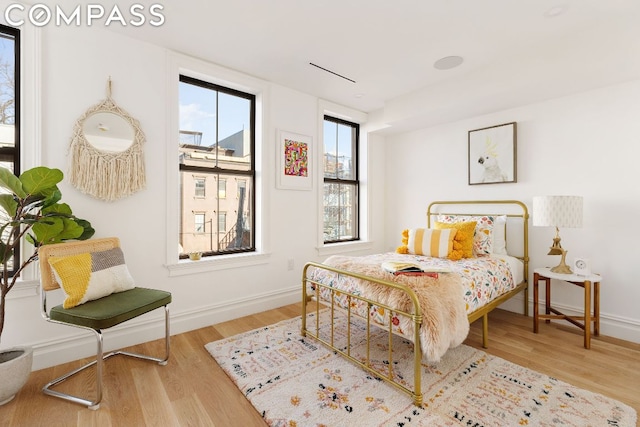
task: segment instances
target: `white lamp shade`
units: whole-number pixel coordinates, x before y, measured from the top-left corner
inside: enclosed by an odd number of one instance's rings
[[[582,227],[583,205],[583,198],[580,196],[539,196],[533,198],[533,226],[550,226],[566,228],[577,228]]]

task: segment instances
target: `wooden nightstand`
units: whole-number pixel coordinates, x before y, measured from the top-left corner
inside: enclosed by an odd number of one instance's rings
[[[591,274],[587,276],[581,276],[574,274],[562,274],[551,272],[549,268],[538,268],[534,270],[533,289],[534,333],[538,333],[538,323],[539,319],[545,319],[548,324],[551,319],[561,319],[566,320],[584,330],[584,348],[590,349],[591,327],[593,321],[593,332],[594,336],[599,336],[599,308],[600,302],[599,297],[601,276],[596,274]],[[564,281],[583,288],[584,290],[584,316],[569,316],[551,307],[551,279]],[[545,314],[539,314],[539,310],[538,305],[539,293],[538,289],[539,281],[545,281],[546,286],[545,305]],[[591,313],[591,298],[592,284],[593,286],[593,316]],[[582,323],[578,322],[582,319]]]

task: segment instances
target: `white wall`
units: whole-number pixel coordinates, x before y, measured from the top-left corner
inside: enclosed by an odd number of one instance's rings
[[[562,245],[568,251],[567,262],[578,256],[589,258],[592,264],[592,271],[602,273],[601,304],[602,333],[640,343],[640,293],[635,270],[638,255],[637,240],[640,235],[634,225],[640,213],[640,175],[637,156],[640,139],[640,80],[618,85],[419,130],[386,138],[386,159],[387,165],[385,239],[386,249],[394,249],[399,243],[401,229],[426,225],[425,213],[428,203],[435,200],[519,199],[531,207],[532,196],[541,195],[579,195],[584,197],[584,219],[582,229],[561,229]],[[467,131],[513,121],[517,122],[517,183],[468,186],[467,169]],[[552,228],[530,227],[530,273],[534,268],[557,265],[559,257],[546,255],[555,232]],[[581,308],[582,289],[559,282],[554,282],[553,302],[571,312]],[[521,304],[509,303],[508,308],[515,310],[521,309]]]
[[[323,150],[318,137],[320,99],[263,81],[269,92],[265,123],[264,170],[259,172],[263,182],[265,230],[269,236],[268,254],[264,263],[250,267],[234,268],[170,277],[166,267],[167,191],[166,156],[177,156],[177,151],[169,153],[166,146],[173,146],[166,125],[171,91],[167,87],[167,75],[172,52],[97,28],[68,28],[51,26],[41,29],[41,80],[42,143],[41,164],[69,171],[68,147],[74,123],[86,109],[104,99],[109,75],[113,82],[113,97],[117,104],[139,121],[146,135],[145,158],[147,173],[147,188],[130,197],[110,203],[99,201],[81,193],[64,181],[60,186],[64,202],[69,203],[75,214],[90,221],[96,230],[96,237],[119,236],[131,272],[139,285],[167,290],[172,293],[171,315],[172,333],[178,333],[298,301],[302,266],[308,261],[320,261],[325,257],[318,252],[317,227],[322,190],[320,176],[315,176],[313,191],[292,191],[275,189],[275,140],[278,129],[312,136],[317,150]],[[2,346],[29,345],[34,347],[34,370],[94,354],[95,348],[92,336],[84,332],[45,322],[40,316],[36,281],[31,279],[10,293]],[[110,349],[160,338],[163,332],[161,312],[147,314],[142,320],[106,333],[105,345]],[[368,152],[367,163],[380,169],[382,144],[376,142]],[[382,228],[381,223],[372,225],[374,243],[370,247],[376,250],[382,249]],[[383,194],[379,193],[367,201],[373,210],[382,212]],[[382,187],[385,174],[378,172],[366,185]],[[288,259],[293,259],[295,268],[288,271]],[[371,220],[382,219],[382,214],[376,214]],[[234,71],[226,70],[225,76],[234,75]],[[34,147],[28,141],[24,147]]]

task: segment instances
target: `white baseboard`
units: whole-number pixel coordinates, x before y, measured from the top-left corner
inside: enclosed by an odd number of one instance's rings
[[[640,319],[625,318],[607,313],[600,312],[600,334],[603,335],[617,338],[636,343],[640,343]],[[500,308],[517,313],[523,313],[524,297],[519,294],[501,305]],[[553,303],[553,307],[568,315],[582,316],[583,308],[569,305]],[[529,297],[529,316],[533,317],[533,300]],[[539,306],[543,311],[544,301],[540,299]],[[565,321],[567,325],[571,324]]]
[[[180,312],[171,311],[172,306],[170,304],[170,323],[171,335],[182,333],[237,318],[294,303],[299,301],[302,296],[298,285],[290,288],[207,306],[192,310]],[[96,355],[96,340],[92,333],[79,329],[64,327],[69,330],[68,335],[31,344],[34,350],[33,363],[33,371]],[[139,318],[110,329],[104,332],[104,351],[107,352],[141,343],[164,338],[164,314],[162,310],[157,310]]]

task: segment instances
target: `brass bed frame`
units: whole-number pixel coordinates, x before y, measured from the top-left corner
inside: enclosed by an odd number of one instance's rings
[[[310,262],[304,265],[302,273],[302,316],[301,335],[313,338],[342,356],[403,392],[412,396],[415,406],[422,406],[421,375],[422,351],[420,343],[420,328],[423,318],[421,309],[415,292],[407,286],[314,262]],[[434,201],[427,208],[427,224],[430,228],[432,217],[438,215],[463,215],[467,216],[500,215],[507,215],[507,225],[514,221],[522,221],[522,254],[511,255],[521,260],[524,266],[524,280],[511,290],[503,294],[477,310],[468,314],[469,324],[482,317],[482,346],[488,348],[488,313],[520,292],[524,292],[524,315],[528,317],[528,222],[529,216],[527,206],[522,202],[515,200],[493,200],[489,201]],[[388,324],[384,326],[388,333],[388,354],[389,360],[387,372],[379,371],[372,366],[370,359],[370,342],[371,322],[369,315],[366,320],[366,355],[364,363],[351,355],[351,300],[358,300],[367,304],[367,313],[373,305],[382,308],[389,314]],[[315,268],[375,283],[405,292],[411,301],[413,308],[408,312],[401,311],[382,303],[331,287],[308,277],[308,268]],[[394,379],[393,369],[392,320],[394,314],[408,318],[413,323],[414,331],[413,343],[414,349],[414,383],[412,390]],[[320,335],[320,310],[325,308],[321,303],[320,288],[329,289],[331,297],[329,305],[331,323],[330,328],[330,337],[324,340]],[[335,346],[334,335],[334,315],[336,310],[347,313],[347,343],[344,351]],[[444,212],[439,210],[452,205],[465,205],[469,208],[474,205],[495,207],[499,205],[508,212],[487,212],[483,213],[467,212]],[[315,326],[312,330],[307,327],[307,302],[315,296],[317,302],[315,310]],[[335,300],[336,293],[347,296],[347,308],[336,307]],[[315,285],[315,295],[310,295],[308,291],[309,284]],[[382,327],[376,323],[374,327]]]

